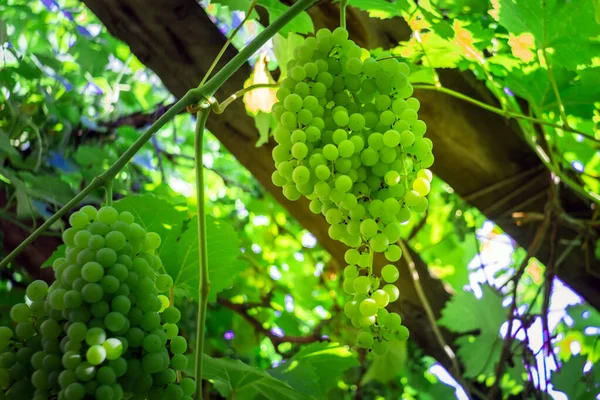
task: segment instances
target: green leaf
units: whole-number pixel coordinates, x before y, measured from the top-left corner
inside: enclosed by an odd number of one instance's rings
[[[22,172],[18,175],[22,180],[25,192],[33,198],[39,199],[51,203],[61,205],[67,203],[74,195],[73,190],[69,184],[61,180],[61,177],[42,174],[37,174],[35,175],[28,172]]]
[[[19,157],[19,153],[17,150],[10,142],[9,135],[4,132],[0,132],[0,159],[3,159],[3,155],[9,157],[10,159]]]
[[[106,46],[91,42],[86,39],[80,39],[75,42],[75,44],[71,47],[70,52],[74,55],[82,70],[94,76],[98,76],[103,72],[109,61],[110,49]]]
[[[567,395],[569,399],[575,399],[580,400],[595,399],[595,396],[600,393],[600,387],[598,387],[600,375],[600,369],[596,366],[592,366],[592,370],[584,374],[583,370],[588,358],[582,355],[578,355],[570,358],[567,362],[563,363],[560,369],[552,374],[551,381],[555,390],[559,390]]]
[[[363,377],[361,384],[365,384],[372,381],[376,381],[385,384],[395,379],[398,375],[402,374],[406,363],[407,353],[406,342],[395,340],[390,342],[389,343],[389,350],[384,355],[376,356]]]
[[[163,250],[168,238],[175,236],[181,231],[181,227],[187,216],[185,212],[166,200],[161,199],[151,194],[130,196],[116,202],[112,205],[120,212],[127,211],[132,213],[135,217],[135,222],[139,224],[149,232],[154,232],[160,235],[162,240],[162,245],[159,249],[159,252]]]
[[[238,360],[232,360],[225,358],[213,358],[207,355],[203,355],[203,378],[208,379],[213,381],[215,386],[221,395],[229,399],[244,400],[248,399],[283,400],[304,400],[312,398],[300,393],[288,384],[275,378],[263,370],[249,366]],[[188,373],[193,375],[192,362],[187,364],[190,365]]]
[[[299,392],[309,396],[313,396],[317,398],[323,398],[324,395],[319,384],[319,376],[314,366],[309,363],[304,363],[296,361],[287,361],[276,368],[268,371],[269,374],[275,378],[287,383],[292,387]]]
[[[553,0],[542,1],[530,0],[499,0],[499,22],[512,33],[516,34],[529,33],[533,35],[537,49],[548,48],[552,49],[549,55],[553,63],[574,70],[581,64],[589,64],[593,58],[600,52],[600,42],[597,38],[600,34],[600,23],[594,18],[594,13],[589,11],[594,9],[594,0],[581,0],[575,1]]]
[[[287,67],[288,61],[294,58],[294,49],[304,41],[303,37],[297,34],[291,32],[286,36],[288,37],[278,34],[273,37],[273,50],[281,71],[281,77],[280,79],[287,76]]]
[[[246,263],[238,258],[241,254],[238,236],[232,226],[208,216],[206,220],[209,277],[211,284],[209,300],[214,302],[218,293],[231,285],[237,274],[246,269]],[[199,258],[198,253],[197,216],[189,222],[187,230],[179,237],[175,235],[169,235],[161,248],[160,255],[167,273],[173,278],[176,294],[183,295],[198,299],[198,270]]]
[[[502,306],[502,298],[498,295],[488,286],[483,286],[483,297],[478,300],[472,292],[460,292],[453,296],[442,311],[442,317],[438,323],[456,333],[464,333],[479,330],[480,334],[459,337],[455,342],[459,347],[457,354],[465,365],[465,377],[476,377],[481,374],[488,376],[493,374],[495,366],[499,359],[503,341],[499,334],[500,328],[506,319],[506,311]]]
[[[583,331],[589,327],[595,327],[600,328],[600,313],[596,309],[585,304],[581,304],[566,308],[567,312],[574,322],[572,328],[578,330]]]
[[[41,268],[44,268],[51,267],[55,260],[62,257],[65,257],[66,251],[66,244],[62,244],[57,247],[57,248],[51,255],[41,266]]]
[[[102,166],[104,162],[108,157],[106,151],[101,147],[95,146],[83,145],[78,147],[76,152],[74,156],[75,161],[80,165],[85,166]]]
[[[402,12],[408,12],[410,7],[410,6],[407,0],[393,0],[389,1],[373,0],[350,0],[349,5],[368,12],[369,16],[371,17],[383,19],[402,16]]]
[[[302,348],[296,355],[285,363],[291,366],[282,366],[270,371],[273,374],[280,377],[290,383],[299,381],[302,376],[302,370],[307,370],[306,366],[296,372],[293,365],[311,365],[318,375],[317,381],[320,387],[321,398],[325,397],[327,393],[333,386],[337,385],[337,381],[341,378],[344,371],[359,364],[354,354],[350,352],[347,348],[336,343],[313,343]],[[310,387],[315,386],[307,384],[303,387],[306,391]]]
[[[2,20],[0,20],[0,45],[2,45],[8,41],[7,27],[6,23]]]
[[[260,147],[264,144],[268,142],[270,129],[271,127],[272,118],[270,113],[265,113],[260,110],[254,118],[256,127],[259,132],[259,138],[256,143],[256,147]]]
[[[283,27],[279,32],[281,34],[285,36],[290,32],[303,33],[312,33],[314,30],[314,26],[311,18],[306,12],[302,12],[290,22]],[[278,0],[258,0],[257,5],[265,8],[269,16],[269,22],[271,23],[287,10],[289,7]],[[213,0],[213,3],[222,4],[229,7],[232,10],[247,11],[253,1],[247,0]]]

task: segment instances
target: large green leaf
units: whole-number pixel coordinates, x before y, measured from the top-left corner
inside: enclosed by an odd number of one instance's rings
[[[567,311],[569,315],[574,321],[573,328],[574,329],[582,331],[589,327],[593,327],[600,328],[600,312],[586,304],[580,304],[568,308]]]
[[[244,400],[248,399],[265,400],[306,400],[314,397],[308,396],[299,392],[288,384],[275,378],[265,371],[257,368],[252,367],[238,360],[233,360],[225,358],[213,358],[204,354],[203,361],[203,378],[212,381],[220,394],[228,399]],[[193,374],[192,367],[193,363],[190,362],[189,373]]]
[[[389,1],[375,0],[350,0],[349,5],[356,7],[369,13],[369,16],[372,17],[384,19],[402,16],[402,13],[408,11],[410,6],[407,0],[393,0]]]
[[[314,31],[314,26],[312,20],[306,12],[302,12],[290,22],[283,27],[279,32],[279,33],[286,36],[289,32],[304,33],[310,33]],[[285,12],[289,7],[281,2],[280,0],[258,0],[257,5],[265,8],[269,16],[270,23],[272,22]],[[227,6],[232,10],[244,11],[248,10],[252,2],[251,0],[213,0],[213,2]]]
[[[230,286],[238,273],[246,268],[246,263],[238,258],[241,254],[238,235],[230,225],[208,216],[206,221],[208,254],[208,261],[209,277],[211,284],[209,300],[215,301],[217,293]],[[176,294],[198,299],[198,289],[199,277],[198,273],[199,257],[198,252],[197,217],[194,217],[189,223],[187,228],[181,236],[169,235],[163,244],[160,255],[167,273],[172,276],[176,290]]]
[[[349,351],[346,347],[335,343],[314,343],[304,347],[293,357],[284,364],[275,369],[268,371],[274,376],[289,383],[304,393],[311,394],[319,394],[318,398],[325,398],[328,391],[335,386],[345,370],[355,366],[359,365],[355,355]],[[316,374],[316,381],[310,382],[303,381],[312,375],[313,370]],[[310,375],[305,377],[305,373]]]
[[[155,232],[160,235],[163,243],[160,250],[164,248],[165,243],[169,237],[177,235],[180,232],[183,222],[186,218],[186,212],[167,201],[150,194],[131,196],[125,198],[114,203],[114,207],[120,212],[127,211],[131,212],[135,217],[135,222],[139,224],[149,232]]]
[[[587,373],[583,373],[584,366],[587,360],[586,356],[578,355],[571,358],[562,365],[560,369],[552,374],[551,381],[555,389],[565,393],[569,399],[582,400],[590,400],[595,399],[600,392],[600,369],[594,366]]]
[[[389,343],[389,350],[384,355],[376,356],[373,360],[362,379],[361,384],[365,384],[371,381],[376,381],[385,384],[395,379],[398,375],[402,374],[406,363],[407,355],[407,347],[405,342],[395,340],[390,342]]]
[[[442,317],[438,323],[456,333],[465,333],[478,330],[480,335],[461,336],[455,341],[459,348],[457,353],[465,365],[465,377],[476,377],[482,374],[487,376],[493,374],[495,366],[500,356],[503,341],[499,334],[500,328],[506,319],[506,311],[502,306],[502,298],[488,286],[483,286],[483,298],[477,299],[472,292],[460,292],[453,296],[442,311]]]
[[[529,33],[533,35],[537,48],[549,48],[553,50],[550,55],[553,63],[575,70],[578,65],[589,63],[593,57],[597,57],[600,51],[600,24],[595,20],[593,0],[566,1],[562,0],[499,0],[499,22],[512,33],[516,34]]]

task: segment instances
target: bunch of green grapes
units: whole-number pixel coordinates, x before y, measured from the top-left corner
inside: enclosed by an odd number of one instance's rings
[[[55,279],[51,286],[40,280],[32,282],[26,289],[26,302],[15,305],[10,312],[14,327],[0,327],[0,398],[41,400],[55,398],[61,400],[100,399],[104,400],[137,399],[191,399],[196,387],[193,379],[182,376],[181,371],[187,366],[187,341],[178,331],[179,312],[162,293],[167,292],[173,284],[172,277],[162,273],[162,262],[155,253],[161,242],[160,236],[141,227],[130,212],[118,213],[115,208],[85,206],[70,216],[71,227],[62,233],[67,254],[53,263]]]
[[[399,239],[401,225],[407,223],[413,213],[423,213],[427,208],[432,174],[428,169],[434,162],[431,140],[424,137],[426,126],[418,117],[420,102],[412,96],[414,90],[408,80],[409,66],[393,57],[376,60],[349,39],[346,29],[339,28],[332,32],[323,28],[294,49],[294,58],[287,64],[288,76],[282,80],[272,112],[278,123],[273,133],[277,144],[272,153],[276,168],[271,179],[291,201],[303,195],[309,199],[311,212],[323,214],[329,224],[329,236],[351,247],[344,256],[348,265],[344,271],[344,291],[354,297],[345,306],[345,312],[359,330],[356,346],[371,349],[380,354],[386,352],[389,340],[406,340],[409,333],[398,314],[388,312],[385,307],[399,298],[399,292],[394,283],[400,274],[394,263],[402,257],[401,249],[395,244]],[[380,278],[373,273],[373,253],[383,253],[390,263],[382,267]]]

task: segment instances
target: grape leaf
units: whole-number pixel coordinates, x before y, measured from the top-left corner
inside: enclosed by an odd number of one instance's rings
[[[336,343],[313,343],[302,348],[296,355],[286,362],[290,366],[283,365],[269,372],[291,383],[299,381],[302,376],[302,370],[307,369],[304,367],[297,371],[291,366],[308,364],[316,371],[318,371],[318,382],[322,396],[317,396],[322,399],[332,387],[335,386],[345,370],[359,364],[354,354],[350,352],[347,348]]]
[[[56,249],[50,256],[41,266],[41,268],[44,268],[51,267],[55,260],[62,257],[65,257],[66,251],[66,245],[64,244],[60,244]]]
[[[281,34],[285,36],[290,32],[303,33],[312,33],[314,30],[314,26],[311,18],[306,12],[302,12],[290,22],[283,27],[279,32]],[[257,5],[265,8],[269,16],[269,22],[271,23],[287,10],[289,7],[278,0],[258,0]],[[229,7],[231,11],[237,10],[246,12],[249,8],[252,2],[251,0],[213,0],[213,3],[223,4]]]
[[[499,0],[497,3],[499,7],[498,14],[499,23],[511,32],[517,34],[528,32],[533,35],[537,48],[552,48],[553,52],[549,56],[554,64],[563,66],[574,71],[579,64],[588,64],[600,51],[600,42],[597,38],[600,34],[600,24],[595,20],[594,13],[589,11],[594,9],[593,0],[566,1],[562,0],[533,1],[528,0]]]
[[[215,386],[221,395],[229,399],[244,400],[249,399],[284,400],[303,400],[315,398],[299,392],[288,384],[277,379],[265,371],[257,368],[252,367],[238,360],[233,360],[225,358],[213,358],[204,354],[203,361],[203,378],[212,380]],[[187,372],[193,376],[193,362],[189,362]]]
[[[372,381],[376,381],[385,384],[395,379],[398,375],[403,374],[404,367],[406,363],[407,353],[406,342],[402,342],[395,340],[390,342],[389,343],[389,348],[386,354],[383,355],[375,356],[371,364],[362,379],[361,384],[365,384]]]
[[[160,235],[163,243],[159,251],[163,249],[165,243],[168,237],[174,236],[181,230],[181,226],[186,218],[186,213],[167,201],[159,198],[151,194],[144,194],[146,195],[130,196],[115,202],[113,206],[120,212],[127,211],[133,214],[136,222],[149,232],[154,232]]]
[[[587,356],[579,355],[570,358],[567,362],[563,363],[560,369],[552,374],[551,381],[555,389],[565,393],[569,399],[583,400],[592,399],[600,392],[600,369],[592,365],[592,370],[584,374],[583,370],[587,360]]]
[[[294,58],[294,49],[304,41],[303,37],[294,33],[290,33],[286,36],[288,37],[278,34],[273,37],[273,50],[281,71],[281,77],[280,79],[287,76],[287,67],[288,61]]]
[[[309,363],[304,363],[296,361],[288,361],[275,368],[267,371],[269,374],[275,378],[287,383],[299,392],[311,396],[319,398],[324,398],[324,395],[319,384],[319,376],[315,368]]]
[[[410,6],[407,0],[394,0],[390,1],[372,0],[350,0],[349,5],[368,12],[369,16],[377,18],[384,19],[402,16],[402,12],[409,10]]]
[[[555,68],[554,73],[555,81],[559,90],[562,102],[569,114],[585,118],[591,118],[594,114],[594,103],[600,96],[600,68],[592,68],[580,71],[576,73],[560,68]],[[558,112],[558,105],[546,70],[538,69],[528,71],[518,70],[506,77],[506,85],[517,95],[527,100],[538,109],[544,111],[553,111]]]
[[[256,143],[256,147],[259,147],[268,142],[269,138],[269,134],[271,126],[272,118],[271,114],[259,111],[254,117],[256,127],[259,132],[259,138]]]
[[[453,296],[442,311],[442,318],[437,322],[455,333],[464,333],[479,330],[480,334],[471,336],[461,336],[455,341],[459,348],[457,354],[465,365],[465,377],[475,377],[481,374],[492,375],[502,349],[502,339],[499,334],[500,328],[506,318],[506,312],[502,306],[502,298],[494,293],[493,289],[488,286],[483,286],[483,297],[478,300],[472,292],[460,292]]]
[[[589,327],[595,327],[600,328],[600,312],[593,308],[585,304],[580,304],[567,308],[568,315],[573,319],[574,323],[572,327],[574,329],[582,331]]]
[[[237,274],[246,268],[246,263],[238,258],[241,253],[238,236],[232,227],[207,215],[206,225],[207,233],[208,261],[209,277],[211,284],[209,300],[215,302],[217,293],[230,286]],[[180,237],[176,235],[169,235],[163,244],[160,255],[167,273],[173,278],[176,294],[198,299],[198,257],[197,217],[193,217],[187,228]]]

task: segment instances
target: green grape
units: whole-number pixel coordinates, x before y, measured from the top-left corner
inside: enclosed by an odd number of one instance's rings
[[[398,268],[391,264],[388,264],[383,267],[381,271],[381,275],[386,282],[389,283],[394,283],[399,277],[399,273]]]
[[[382,355],[386,354],[389,348],[388,342],[384,341],[375,341],[373,345],[373,349],[374,353],[378,355]]]
[[[10,311],[10,315],[11,319],[15,322],[22,322],[28,320],[31,314],[30,309],[28,305],[23,303],[18,303],[13,306]]]
[[[389,329],[392,330],[396,330],[401,326],[402,320],[399,314],[395,313],[390,313],[384,321],[382,321],[383,325]]]
[[[145,337],[143,341],[143,347],[146,352],[153,353],[158,351],[162,348],[161,343],[160,337],[154,334],[150,334]]]
[[[108,330],[113,332],[117,332],[121,330],[125,326],[126,322],[126,318],[120,313],[116,312],[109,312],[104,318],[104,324]]]
[[[353,283],[353,287],[356,293],[363,294],[367,293],[370,290],[371,286],[371,282],[369,278],[365,276],[359,276],[359,277],[355,279]]]
[[[79,400],[84,398],[86,393],[84,385],[78,382],[73,382],[65,389],[65,393],[64,395],[65,400]]]
[[[361,302],[359,307],[361,315],[369,317],[376,315],[378,308],[378,306],[375,300],[371,299],[366,299]]]
[[[184,353],[187,349],[187,342],[185,338],[181,336],[177,336],[171,340],[170,345],[171,351],[175,354],[180,354]]]
[[[105,247],[99,250],[96,254],[96,261],[102,266],[106,268],[113,266],[117,260],[117,253],[113,249]]]
[[[381,289],[374,291],[371,296],[371,297],[375,302],[377,305],[377,307],[382,308],[387,306],[389,302],[389,296],[387,292],[382,289]]]
[[[29,284],[26,290],[26,294],[29,299],[33,301],[43,300],[46,296],[48,292],[48,285],[45,281],[41,280],[36,280]]]
[[[104,270],[103,266],[99,263],[94,261],[92,261],[85,264],[81,270],[81,276],[88,282],[98,282],[104,275]]]
[[[401,341],[405,341],[407,340],[409,336],[409,332],[408,328],[404,326],[400,326],[397,330],[396,338]]]
[[[370,332],[364,331],[360,331],[357,337],[357,341],[356,343],[358,347],[363,348],[367,348],[367,349],[372,347],[374,343],[374,339],[372,334]]]
[[[398,261],[401,257],[402,256],[402,252],[399,246],[395,245],[390,245],[385,252],[385,258],[389,261],[394,262]]]
[[[93,345],[87,350],[86,354],[86,358],[88,362],[92,365],[98,365],[102,363],[106,358],[106,354],[107,354],[106,350],[103,346],[99,345]]]
[[[110,226],[117,222],[118,218],[118,214],[117,210],[112,207],[108,206],[104,206],[97,211],[96,220],[99,222],[106,224]]]
[[[181,314],[179,310],[177,308],[173,307],[168,307],[163,311],[162,315],[162,319],[163,319],[165,323],[169,323],[173,324],[177,323],[180,319],[181,318]]]

